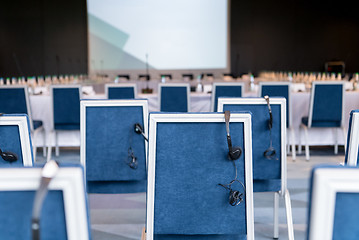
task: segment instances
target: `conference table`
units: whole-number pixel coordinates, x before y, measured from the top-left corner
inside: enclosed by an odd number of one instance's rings
[[[52,146],[54,143],[54,137],[52,133],[52,127],[51,98],[49,94],[44,94],[40,95],[30,95],[30,102],[32,114],[32,118],[35,120],[42,120],[46,132],[48,137],[47,142],[51,141]],[[299,135],[301,119],[305,116],[308,116],[310,97],[310,92],[293,92],[291,95],[292,123],[295,133],[295,142],[297,146],[300,141],[304,145],[304,134]],[[309,145],[333,145],[335,141],[335,130],[330,128],[318,128],[314,129],[310,129],[308,133]],[[191,92],[190,97],[190,112],[209,112],[211,104],[211,93],[201,93]],[[354,109],[359,109],[359,91],[346,91],[344,98],[344,123],[345,129],[347,132],[350,111]],[[59,147],[76,147],[80,146],[80,135],[79,131],[65,131],[59,133]],[[158,96],[156,92],[152,94],[138,94],[138,98],[144,99],[148,99],[148,104],[149,112],[159,111]],[[105,99],[105,94],[98,94],[94,93],[83,96],[83,99]],[[338,144],[343,146],[346,141],[346,135],[338,133]],[[257,92],[250,92],[246,91],[243,97],[253,97],[257,96]],[[37,146],[42,144],[42,137],[38,136],[36,142]],[[286,134],[290,134],[288,130]]]

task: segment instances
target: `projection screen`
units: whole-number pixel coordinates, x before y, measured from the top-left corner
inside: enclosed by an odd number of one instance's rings
[[[87,0],[88,16],[89,60],[89,68],[91,73],[110,73],[121,74],[134,72],[143,73],[148,68],[150,72],[185,72],[216,71],[221,73],[229,71],[228,14],[228,0]]]

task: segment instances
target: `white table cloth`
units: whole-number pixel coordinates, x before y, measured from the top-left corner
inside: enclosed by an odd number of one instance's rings
[[[31,95],[30,100],[32,115],[34,120],[42,120],[45,129],[47,133],[51,133],[52,123],[52,116],[49,95]],[[292,101],[293,127],[295,128],[296,136],[296,144],[299,144],[299,127],[301,122],[301,118],[308,115],[310,96],[310,92],[299,92],[295,93],[292,93]],[[334,129],[321,128],[319,129],[309,129],[309,145],[334,145]],[[211,99],[211,94],[201,93],[191,93],[190,98],[190,112],[206,112],[210,111]],[[354,109],[359,109],[359,91],[349,91],[345,93],[344,104],[344,123],[347,132],[350,111]],[[79,131],[65,131],[59,134],[59,146],[80,146],[80,136]],[[157,94],[138,94],[138,98],[144,98],[148,99],[149,112],[159,111],[158,98]],[[94,95],[82,96],[86,99],[103,99],[105,98],[104,94],[98,94]],[[339,132],[338,136],[339,144],[343,145],[346,141],[345,137]],[[256,92],[246,92],[244,96],[256,96]],[[40,135],[36,141],[40,146],[42,143],[42,139]],[[54,144],[53,136],[47,140],[51,140]],[[302,133],[302,142],[304,145],[304,137]]]

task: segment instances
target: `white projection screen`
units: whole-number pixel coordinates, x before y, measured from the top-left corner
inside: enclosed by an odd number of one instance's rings
[[[133,73],[145,73],[148,68],[150,73],[186,73],[207,72],[220,73],[229,72],[229,30],[228,26],[229,18],[229,0],[87,0],[88,19],[89,55],[89,67],[90,73],[126,74]]]

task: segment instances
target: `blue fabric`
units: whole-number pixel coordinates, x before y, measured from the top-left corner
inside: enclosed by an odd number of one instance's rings
[[[12,240],[16,240],[20,239],[25,240],[31,240],[31,220],[33,203],[35,195],[35,191],[0,191],[0,237],[1,239]],[[41,225],[41,239],[45,239],[62,240],[67,239],[66,222],[64,208],[63,192],[59,190],[50,190],[45,198],[40,217]]]
[[[343,85],[339,84],[316,84],[314,91],[314,96],[310,96],[313,98],[313,106],[312,123],[311,127],[341,127],[342,115],[343,89]],[[305,118],[303,118],[302,123],[307,125]]]
[[[86,177],[89,184],[88,192],[102,192],[116,193],[129,192],[143,192],[146,188],[146,181],[147,177],[146,168],[146,164],[145,141],[142,135],[135,133],[134,126],[137,122],[144,126],[143,119],[143,110],[142,106],[122,106],[116,107],[112,106],[110,107],[86,107]],[[138,163],[138,168],[134,170],[127,165],[128,157],[128,149],[131,146]],[[132,190],[130,186],[133,186]]]
[[[0,88],[0,113],[5,113],[9,114],[20,113],[28,114],[27,109],[26,99],[25,95],[25,91],[23,87],[18,88],[14,87],[15,88]]]
[[[108,99],[134,99],[135,97],[135,92],[134,87],[126,87],[122,86],[124,87],[109,87],[108,90]]]
[[[312,125],[310,126],[315,127],[340,127],[341,121],[316,121],[312,120]],[[301,121],[305,126],[308,126],[308,117],[303,117]]]
[[[0,167],[7,166],[16,167],[20,167],[24,165],[23,160],[20,137],[19,128],[17,125],[0,125],[0,147],[3,152],[10,152],[14,153],[18,156],[18,160],[12,163],[10,163],[4,160],[0,157]]]
[[[154,239],[157,240],[246,240],[247,238],[248,237],[244,234],[238,235],[192,235],[177,235],[159,234],[155,234]]]
[[[53,88],[53,99],[54,121],[54,126],[55,130],[59,129],[60,130],[80,130],[80,97],[78,88],[68,88]],[[65,125],[70,125],[71,127],[70,129],[66,129]]]
[[[341,169],[345,168],[346,169],[355,168],[350,166],[334,165],[325,164],[321,164],[312,168],[310,179],[309,188],[308,214],[306,215],[308,216],[307,239],[309,239],[309,234],[311,230],[311,223],[310,219],[311,219],[312,198],[313,193],[314,189],[313,190],[314,176],[315,172],[319,169],[326,168],[335,168]],[[351,234],[350,232],[346,233],[347,232],[341,232],[342,236],[342,238],[334,238],[334,235],[333,236],[333,240],[335,239],[337,240],[346,240],[345,235],[347,234]],[[334,231],[342,231],[339,229],[335,229],[334,222],[333,227],[333,234],[334,234]],[[349,199],[344,199],[348,197],[349,196],[344,196],[344,198],[343,204],[348,204],[344,202],[348,200]],[[335,213],[336,214],[337,214],[337,210],[342,212],[342,209],[336,208]],[[350,206],[349,209],[356,206],[350,205],[341,205],[344,206]],[[346,215],[348,212],[347,208],[344,212]],[[348,238],[348,240],[350,239],[352,238]],[[354,205],[357,205],[357,201],[356,204]],[[338,214],[337,217],[339,217]],[[335,223],[335,219],[334,218],[334,220]],[[348,222],[345,223],[348,224]],[[335,216],[333,217],[336,218]],[[338,224],[338,219],[337,222]],[[358,238],[353,238],[356,239]]]
[[[216,86],[215,92],[214,107],[214,112],[217,112],[218,100],[219,97],[243,97],[241,96],[242,92],[242,86],[234,85],[230,86],[226,85],[227,86]]]
[[[40,120],[34,120],[33,122],[33,126],[34,130],[35,130],[43,125],[43,122]]]
[[[90,193],[106,194],[127,193],[131,193],[146,192],[147,188],[147,180],[139,180],[135,181],[87,181],[87,192]]]
[[[268,125],[269,117],[269,112],[266,104],[225,104],[223,107],[224,111],[229,110],[232,112],[249,111],[252,113],[252,145],[253,169],[254,191],[261,191],[259,192],[268,191],[278,191],[282,188],[280,183],[281,175],[281,110],[279,104],[271,104],[273,118],[272,139],[273,146],[276,151],[276,156],[277,160],[268,159],[264,157],[264,151],[267,150],[270,144],[270,133]],[[272,180],[270,181],[262,181],[264,180]],[[273,180],[280,180],[278,181],[271,181]]]
[[[239,206],[232,207],[228,202],[229,191],[217,184],[227,184],[236,177],[233,162],[227,159],[228,151],[225,123],[165,123],[159,122],[157,126],[156,147],[156,165],[154,211],[154,233],[158,239],[229,239],[222,236],[207,236],[215,234],[220,235],[227,234],[246,235],[246,203],[245,199]],[[244,160],[243,137],[243,123],[237,123],[231,122],[230,127],[233,146],[240,146],[243,150],[241,158],[235,161],[238,171],[238,179],[245,183]],[[207,235],[205,236],[175,236],[168,238],[161,234],[190,235]],[[244,191],[238,182],[231,187],[236,190]]]
[[[177,87],[171,86],[162,86],[161,89],[161,102],[160,111],[167,112],[188,112],[187,89],[186,87],[176,86]]]
[[[359,230],[358,226],[359,218],[359,204],[358,206],[359,198],[359,193],[349,193],[339,192],[336,194],[335,211],[334,215],[333,236],[333,240],[357,240],[359,235]]]
[[[289,99],[289,85],[262,85],[261,93],[261,97],[263,97],[267,95],[270,97],[284,97],[286,100],[286,114],[287,112],[286,120],[287,118],[286,126],[288,129],[289,125],[289,108],[290,104]]]

